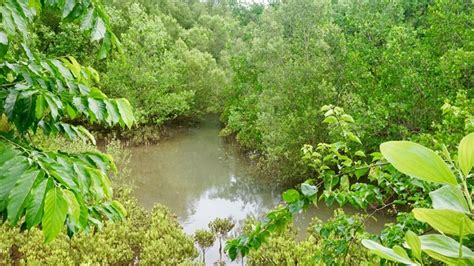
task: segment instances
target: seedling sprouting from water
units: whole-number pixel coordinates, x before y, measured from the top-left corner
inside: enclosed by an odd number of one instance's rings
[[[219,253],[220,257],[219,262],[222,262],[222,241],[233,228],[235,225],[231,218],[216,218],[214,221],[210,222],[208,226],[211,230],[213,232],[219,237]]]
[[[194,237],[194,242],[198,245],[201,250],[202,254],[203,263],[205,266],[205,254],[207,249],[213,246],[216,236],[214,233],[208,230],[200,229],[195,232]]]

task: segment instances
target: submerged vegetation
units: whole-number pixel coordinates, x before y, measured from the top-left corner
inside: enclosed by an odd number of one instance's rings
[[[421,0],[362,0],[277,0],[251,4],[233,0],[205,1],[142,0],[78,1],[2,0],[0,7],[0,264],[117,264],[170,265],[199,263],[199,247],[204,265],[208,248],[219,242],[219,263],[225,263],[223,248],[230,259],[244,258],[249,265],[335,265],[384,264],[388,261],[411,265],[421,265],[441,262],[452,265],[470,265],[474,262],[472,184],[474,160],[473,39],[473,5],[471,1]],[[219,113],[223,126],[220,135],[234,137],[245,152],[255,160],[262,175],[288,188],[282,195],[282,202],[261,219],[249,219],[242,230],[230,219],[217,219],[191,237],[185,234],[170,209],[158,204],[150,211],[142,209],[132,195],[127,150],[108,137],[114,135],[139,143],[157,139],[168,126],[198,121],[207,113]],[[327,222],[314,218],[304,239],[298,240],[291,225],[295,216],[315,204],[357,208],[361,214],[349,215],[338,209]],[[396,219],[378,234],[365,232],[366,222],[379,212],[391,213]],[[105,136],[105,154],[96,147],[96,136]]]

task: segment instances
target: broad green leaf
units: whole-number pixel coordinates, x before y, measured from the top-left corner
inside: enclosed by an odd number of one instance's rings
[[[343,114],[341,117],[342,120],[350,123],[354,123],[355,122],[353,118],[351,118],[353,117],[347,114]]]
[[[40,171],[29,171],[22,174],[11,191],[9,195],[7,208],[8,214],[8,220],[12,225],[16,225],[17,222],[22,212],[25,207],[27,198],[34,184],[36,179],[40,173]]]
[[[405,235],[405,239],[408,246],[411,250],[414,257],[421,261],[422,257],[421,256],[421,243],[419,237],[413,232],[409,230]]]
[[[22,175],[28,166],[26,159],[22,156],[19,156],[17,152],[13,150],[5,149],[0,155],[0,212],[4,210],[7,206],[8,199],[8,195],[15,185],[18,179],[18,177]],[[8,158],[12,154],[17,156],[13,158]],[[5,158],[7,160],[1,160]]]
[[[43,231],[45,236],[45,242],[49,242],[55,238],[61,231],[64,225],[68,209],[68,204],[64,197],[61,188],[55,187],[49,190],[46,195],[44,209],[44,214],[42,220]]]
[[[103,101],[91,98],[88,98],[88,105],[91,113],[95,120],[102,121],[105,119],[106,111]]]
[[[303,183],[301,186],[301,190],[302,194],[306,196],[306,197],[310,197],[314,195],[316,195],[317,191],[318,191],[317,187],[306,183]]]
[[[105,106],[106,106],[107,116],[107,120],[110,125],[114,125],[120,122],[120,114],[117,106],[114,104],[109,100],[104,100]]]
[[[450,258],[459,258],[460,243],[453,239],[444,235],[436,234],[430,234],[424,235],[419,237],[421,245],[421,250],[425,251],[429,250]],[[469,248],[463,245],[462,248],[462,258],[467,259],[474,259],[474,252]]]
[[[420,221],[428,223],[432,227],[438,231],[444,234],[455,235],[462,235],[466,236],[474,233],[474,224],[468,216],[463,213],[447,209],[437,209],[415,208],[413,211],[415,218]],[[461,227],[463,229],[461,232]]]
[[[410,260],[410,259],[400,255],[393,250],[389,248],[385,247],[374,241],[365,239],[366,240],[362,240],[362,244],[372,252],[378,256],[391,261],[402,263],[409,265],[417,265],[416,263]]]
[[[323,121],[323,123],[333,124],[337,122],[337,118],[333,116],[327,116]]]
[[[131,107],[130,102],[129,104],[128,100],[121,98],[122,99],[117,99],[115,102],[119,111],[120,115],[121,115],[121,119],[125,125],[127,125],[128,128],[131,128],[135,120]]]
[[[470,134],[464,137],[461,141],[459,145],[458,153],[458,157],[459,165],[464,175],[468,175],[474,165],[474,133],[470,133]]]
[[[395,253],[404,258],[409,259],[410,259],[409,255],[408,254],[405,249],[404,249],[400,246],[398,245],[396,245],[392,248]]]
[[[407,175],[423,180],[436,183],[456,185],[457,183],[456,178],[449,168],[439,156],[433,151],[421,145],[412,142],[404,141],[392,141],[381,144],[380,149],[384,157],[399,171]]]
[[[298,191],[294,189],[288,189],[290,190],[285,191],[282,195],[284,201],[288,203],[291,203],[296,201],[300,199],[300,195]]]
[[[434,209],[448,209],[469,214],[470,210],[463,194],[460,189],[454,186],[450,185],[446,185],[438,189],[429,193],[431,198]]]
[[[26,205],[26,220],[27,228],[30,228],[40,223],[43,213],[44,203],[44,199],[46,194],[46,190],[48,186],[48,179],[45,179],[32,189],[30,198]]]

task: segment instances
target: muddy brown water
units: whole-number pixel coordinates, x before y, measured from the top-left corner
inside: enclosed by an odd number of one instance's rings
[[[208,223],[217,217],[231,217],[237,223],[234,231],[238,232],[246,218],[250,216],[260,218],[267,212],[281,202],[281,194],[285,189],[257,178],[253,171],[252,163],[239,152],[237,145],[229,142],[218,136],[220,125],[217,116],[210,116],[195,127],[180,132],[171,138],[161,141],[156,145],[132,147],[131,169],[135,188],[134,193],[141,205],[148,209],[152,208],[154,204],[159,203],[169,207],[176,215],[185,232],[191,235],[198,229],[207,228]],[[299,238],[304,238],[307,226],[314,215],[323,221],[332,216],[334,209],[328,208],[322,203],[296,217],[295,224]],[[367,225],[367,230],[377,234],[390,218],[382,216],[376,216],[377,220],[370,220]],[[216,245],[206,252],[206,263],[211,263],[219,259],[217,241]],[[356,213],[357,211],[349,208],[345,208],[346,213]]]

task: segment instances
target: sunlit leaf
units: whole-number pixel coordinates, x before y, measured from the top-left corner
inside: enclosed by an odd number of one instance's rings
[[[363,240],[362,239],[362,244],[372,252],[378,256],[388,260],[405,264],[410,265],[417,265],[416,263],[410,260],[410,259],[400,255],[393,250],[389,248],[383,246],[378,243],[371,240],[365,240],[367,239]]]
[[[11,191],[9,195],[7,208],[8,214],[8,220],[12,225],[16,225],[17,222],[22,211],[25,207],[27,198],[34,184],[36,179],[41,172],[37,170],[35,171],[29,171],[22,174]]]
[[[474,133],[470,133],[470,134],[464,137],[461,141],[459,145],[458,153],[458,157],[459,165],[464,175],[468,175],[474,165]]]
[[[463,194],[460,189],[454,186],[450,185],[446,185],[441,188],[429,193],[432,200],[433,208],[438,209],[448,209],[469,214],[470,210],[467,202]]]
[[[424,235],[419,237],[421,245],[421,249],[424,251],[429,250],[437,253],[447,257],[455,258],[459,258],[460,243],[453,239],[444,235],[434,234]],[[462,246],[462,258],[467,259],[474,259],[474,252],[469,248],[465,246]]]
[[[457,183],[456,178],[444,161],[433,151],[421,145],[412,142],[404,141],[391,141],[381,144],[380,149],[384,157],[399,171],[407,175],[423,180],[436,183],[456,185]]]
[[[405,235],[405,239],[408,246],[411,250],[414,257],[416,257],[419,261],[422,259],[421,254],[421,243],[419,238],[415,233],[411,231],[407,231],[407,232]]]
[[[415,218],[420,221],[427,223],[435,229],[440,232],[451,235],[469,235],[474,233],[474,224],[470,218],[463,213],[447,209],[435,209],[417,208],[413,210]],[[461,232],[461,227],[463,229]]]

